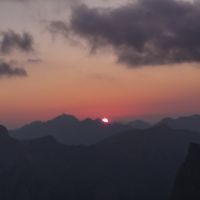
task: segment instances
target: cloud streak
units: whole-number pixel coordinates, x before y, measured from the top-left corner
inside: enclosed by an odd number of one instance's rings
[[[84,4],[74,7],[72,14],[71,19],[69,24],[64,26],[63,22],[54,23],[54,30],[60,31],[64,35],[68,36],[70,31],[71,35],[75,35],[88,41],[93,50],[106,47],[111,47],[116,55],[119,63],[123,63],[130,67],[153,66],[169,64],[174,64],[188,62],[200,62],[200,25],[199,21],[200,17],[200,3],[194,0],[189,2],[174,0],[138,0],[118,8],[108,9],[90,8]]]
[[[25,77],[27,76],[27,72],[22,68],[14,67],[9,64],[5,62],[0,62],[0,78],[5,77]]]
[[[14,50],[18,50],[22,52],[28,53],[33,51],[33,37],[29,33],[25,32],[21,34],[17,33],[12,30],[7,30],[9,31],[1,32],[0,33],[0,53],[5,54],[9,54],[13,52]]]

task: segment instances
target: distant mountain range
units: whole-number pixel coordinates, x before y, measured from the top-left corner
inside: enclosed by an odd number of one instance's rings
[[[66,144],[83,145],[89,145],[94,144],[98,142],[119,132],[132,129],[146,129],[151,127],[152,125],[145,121],[139,120],[132,121],[126,124],[118,123],[104,124],[98,119],[94,120],[90,119],[86,119],[81,121],[75,117],[71,115],[66,115],[64,114],[46,122],[36,121],[22,127],[18,129],[10,131],[10,135],[14,138],[22,140],[30,140],[40,138],[46,136],[53,136],[57,140],[62,143]],[[158,124],[162,124],[175,129],[180,129],[200,132],[200,115],[192,115],[194,116],[182,117],[176,119],[168,118],[161,120]]]
[[[159,124],[155,126],[147,129],[134,129],[122,131],[105,138],[95,144],[88,146],[70,146],[62,144],[56,141],[53,136],[47,136],[28,141],[18,141],[9,137],[5,128],[0,128],[0,187],[0,195],[6,200],[44,200],[42,199],[61,200],[80,200],[84,199],[93,200],[146,200],[150,199],[157,200],[168,200],[170,197],[177,171],[185,159],[188,152],[189,145],[193,142],[200,143],[200,133],[184,130],[179,130],[173,129],[163,124]],[[72,117],[70,123],[75,122]],[[62,124],[60,118],[58,124]],[[52,122],[56,123],[57,120]]]
[[[172,128],[176,129],[180,129],[194,131],[200,132],[200,115],[194,115],[190,116],[180,117],[176,119],[168,118],[166,118],[160,121],[159,124],[164,124]]]
[[[30,124],[26,125],[21,128],[14,130],[10,131],[10,135],[16,139],[25,140],[29,140],[38,138],[46,136],[52,136],[60,142],[66,144],[83,145],[87,145],[94,144],[97,142],[118,132],[130,129],[134,126],[132,125],[126,125],[118,123],[105,124],[99,119],[94,120],[90,119],[86,119],[81,121],[71,115],[61,115],[46,122],[36,121]]]

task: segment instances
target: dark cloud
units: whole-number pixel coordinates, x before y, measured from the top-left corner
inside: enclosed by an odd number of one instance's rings
[[[47,28],[52,34],[54,36],[58,33],[64,36],[64,37],[68,37],[69,36],[70,30],[68,26],[66,25],[67,24],[61,21],[52,21]]]
[[[22,68],[14,67],[9,64],[4,62],[0,62],[0,78],[4,76],[9,77],[14,77],[16,76],[23,77],[27,76],[27,72]]]
[[[16,49],[21,51],[24,52],[32,52],[33,50],[33,38],[30,34],[26,32],[21,34],[19,34],[11,30],[8,31],[0,33],[0,52],[4,54],[8,54],[12,52],[12,51]]]
[[[118,8],[108,9],[100,9],[90,8],[85,5],[81,5],[74,8],[70,22],[71,23],[64,28],[64,24],[55,27],[59,30],[66,31],[67,35],[70,29],[72,35],[76,35],[87,40],[93,49],[101,48],[107,46],[112,47],[118,58],[118,62],[123,63],[130,67],[138,67],[146,65],[154,65],[173,64],[187,62],[200,62],[200,25],[199,21],[200,17],[200,5],[198,1],[190,1],[190,2],[174,0],[138,0]]]

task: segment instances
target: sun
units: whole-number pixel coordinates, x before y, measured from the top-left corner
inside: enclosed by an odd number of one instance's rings
[[[109,122],[108,118],[102,118],[102,122],[108,124],[106,123],[110,123]]]

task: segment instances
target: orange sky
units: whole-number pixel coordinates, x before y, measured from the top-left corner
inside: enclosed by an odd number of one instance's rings
[[[168,115],[173,116],[200,112],[200,94],[199,87],[200,83],[199,74],[199,69],[195,67],[179,66],[159,68],[147,68],[135,70],[128,70],[114,63],[111,59],[106,60],[99,56],[94,56],[91,58],[87,57],[83,57],[79,65],[75,59],[74,63],[74,67],[64,67],[68,65],[68,61],[60,63],[60,67],[54,67],[42,62],[41,67],[30,67],[29,70],[30,77],[24,78],[2,79],[0,87],[1,93],[1,106],[0,110],[1,116],[0,121],[10,126],[17,126],[35,119],[40,119],[45,120],[62,113],[66,113],[73,114],[80,118],[90,117],[94,118],[107,116],[112,119],[135,118],[145,118],[152,119]]]

